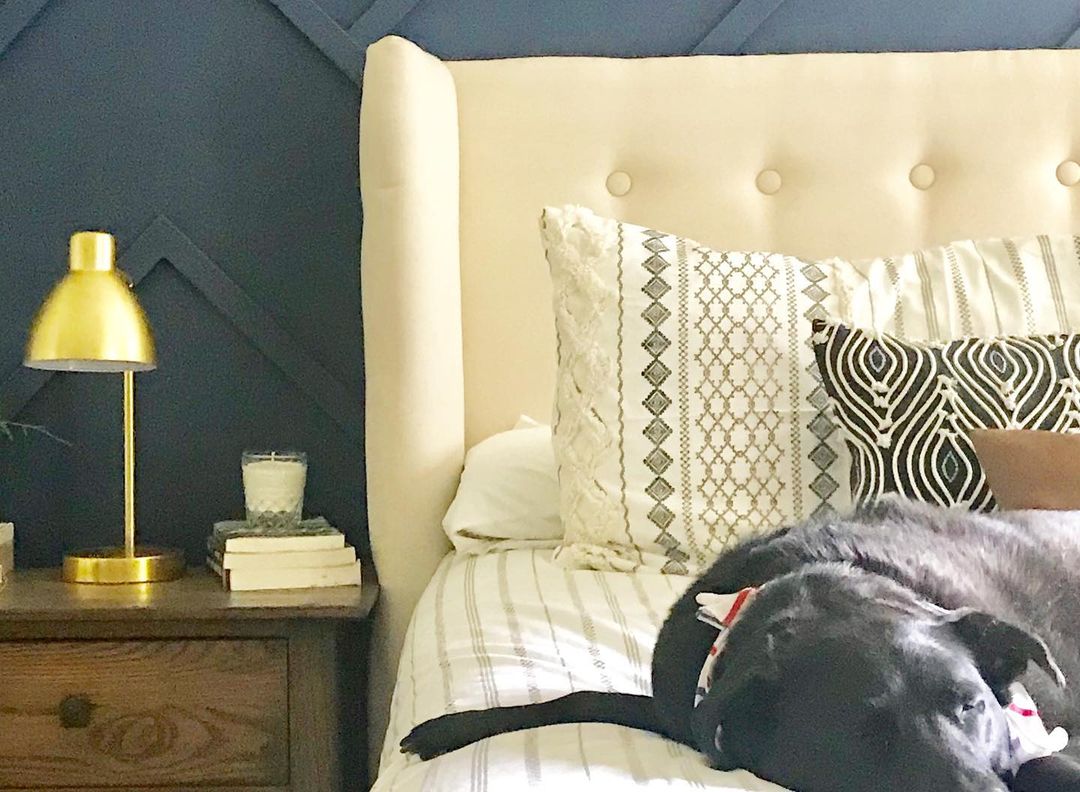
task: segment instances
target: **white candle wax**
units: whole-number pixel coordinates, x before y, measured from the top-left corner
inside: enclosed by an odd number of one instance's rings
[[[242,469],[246,506],[250,512],[293,512],[302,500],[306,477],[306,466],[303,462],[295,460],[276,460],[269,459],[249,462],[243,465]]]

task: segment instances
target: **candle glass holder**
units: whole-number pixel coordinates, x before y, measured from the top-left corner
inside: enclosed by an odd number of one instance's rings
[[[287,533],[296,529],[301,520],[307,469],[307,455],[302,452],[267,452],[245,451],[242,455],[242,472],[247,522],[262,533]]]

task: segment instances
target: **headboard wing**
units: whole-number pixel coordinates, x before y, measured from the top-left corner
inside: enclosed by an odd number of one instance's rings
[[[511,425],[520,412],[547,419],[554,385],[554,335],[549,281],[537,234],[538,213],[545,204],[582,203],[601,213],[686,235],[717,248],[768,249],[808,256],[879,255],[962,238],[1080,229],[1080,50],[650,58],[646,59],[540,58],[441,63],[402,39],[388,38],[369,49],[363,96],[361,160],[365,217],[362,273],[368,382],[367,411],[370,527],[392,629],[378,641],[389,668],[395,660],[408,611],[445,545],[438,524],[456,483],[462,448]],[[375,690],[374,712],[384,706],[386,690]]]
[[[411,612],[438,563],[450,546],[439,525],[455,491],[464,453],[464,420],[458,224],[458,142],[455,91],[450,73],[441,62],[400,39],[388,39],[371,47],[360,120],[364,224],[361,277],[365,344],[365,430],[369,533],[382,591],[376,615],[370,673],[372,756],[384,733],[398,657]]]

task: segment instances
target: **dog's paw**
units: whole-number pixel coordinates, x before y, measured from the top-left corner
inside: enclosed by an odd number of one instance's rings
[[[456,750],[489,735],[486,726],[485,711],[468,711],[445,715],[425,722],[417,726],[400,741],[400,752],[418,755],[424,761]]]

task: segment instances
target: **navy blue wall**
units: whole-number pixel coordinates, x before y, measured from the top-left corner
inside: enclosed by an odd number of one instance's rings
[[[404,35],[441,56],[456,58],[549,54],[641,55],[861,50],[1080,46],[1080,7],[1067,0],[501,0],[0,0],[0,416],[46,426],[72,443],[69,447],[34,437],[0,442],[0,518],[17,522],[22,564],[56,564],[63,548],[116,541],[121,525],[120,380],[106,375],[45,375],[20,368],[26,329],[37,305],[64,268],[67,236],[79,228],[104,228],[116,234],[123,258],[158,334],[160,368],[138,378],[140,531],[144,539],[182,546],[197,561],[210,522],[241,512],[239,454],[246,447],[299,447],[310,452],[308,512],[325,514],[365,546],[362,368],[357,258],[361,219],[356,179],[359,90],[365,46],[390,31]]]

